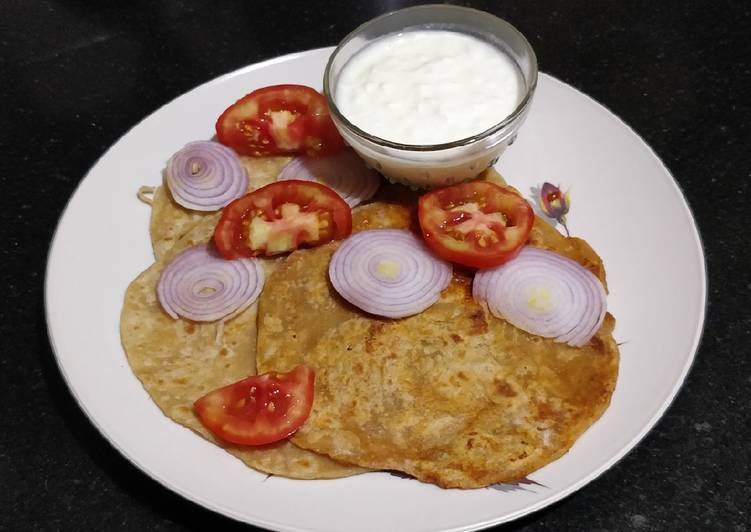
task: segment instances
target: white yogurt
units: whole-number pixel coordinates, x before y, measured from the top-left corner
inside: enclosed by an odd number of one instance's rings
[[[362,130],[383,139],[404,144],[439,144],[458,140],[478,134],[501,122],[516,109],[524,92],[523,79],[517,65],[501,49],[470,35],[451,31],[435,30],[414,30],[381,38],[368,45],[348,61],[342,70],[335,89],[336,103],[343,115]]]

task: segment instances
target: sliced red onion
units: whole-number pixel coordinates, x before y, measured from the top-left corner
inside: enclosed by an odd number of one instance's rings
[[[359,308],[369,313],[390,318],[400,318],[420,313],[439,300],[441,291],[447,287],[452,277],[452,268],[450,264],[435,257],[418,237],[406,230],[384,229],[359,232],[344,240],[332,257],[329,268],[329,277],[336,291],[345,299]]]
[[[378,173],[368,168],[360,157],[351,149],[341,151],[337,155],[321,158],[314,158],[303,156],[295,158],[283,168],[276,180],[303,180],[316,181],[334,190],[353,208],[359,204],[370,199],[380,186],[380,178]]]
[[[163,270],[157,288],[158,299],[164,310],[174,319],[180,317],[202,322],[215,321],[245,309],[257,299],[264,285],[264,272],[260,263],[255,259],[247,259],[227,260],[221,257],[215,249],[204,243],[189,248],[177,255]]]
[[[557,253],[526,245],[515,259],[495,268],[478,271],[473,282],[473,297],[477,300],[486,301],[492,314],[506,320],[513,325],[530,333],[548,338],[577,347],[587,344],[601,326],[606,312],[606,293],[602,284],[596,276],[578,263]]]
[[[167,164],[165,173],[167,184],[175,201],[185,208],[201,211],[216,211],[247,192],[248,184],[248,177],[245,169],[235,152],[219,143],[208,141],[198,141],[190,143],[173,155]]]

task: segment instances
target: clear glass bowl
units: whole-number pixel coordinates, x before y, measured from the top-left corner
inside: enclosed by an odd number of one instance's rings
[[[446,5],[425,5],[392,12],[366,22],[343,39],[332,54],[325,69],[323,88],[335,124],[345,140],[370,165],[391,180],[417,187],[443,186],[471,179],[493,164],[514,140],[528,113],[536,87],[538,74],[536,56],[526,38],[509,23],[486,12],[468,8]],[[351,123],[336,106],[336,87],[340,73],[350,59],[371,42],[381,37],[416,29],[436,29],[462,32],[482,39],[500,48],[517,63],[525,85],[522,99],[516,109],[501,122],[477,135],[446,143],[430,145],[412,145],[396,143],[370,134]]]

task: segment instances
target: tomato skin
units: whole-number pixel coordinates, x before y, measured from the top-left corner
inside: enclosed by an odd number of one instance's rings
[[[424,240],[434,253],[445,260],[473,268],[488,268],[500,265],[515,257],[529,237],[534,221],[534,213],[528,203],[513,190],[485,181],[475,181],[436,189],[421,196],[419,200],[418,216]]]
[[[333,154],[343,148],[344,142],[331,119],[325,98],[312,88],[301,85],[286,84],[266,87],[251,92],[230,106],[221,114],[216,123],[216,131],[219,142],[232,148],[239,154],[253,156],[296,154],[302,154],[317,157]]]
[[[204,425],[217,437],[228,442],[244,445],[263,445],[279,441],[292,435],[307,419],[312,408],[314,393],[315,372],[312,368],[302,365],[287,373],[269,373],[251,376],[237,382],[210,392],[194,402],[194,411]]]
[[[300,246],[313,246],[344,238],[351,233],[352,225],[351,208],[338,194],[329,188],[313,181],[289,180],[274,182],[233,201],[225,207],[214,231],[214,242],[221,255],[228,260],[244,257],[277,254],[281,252],[270,252],[267,246],[252,250],[248,243],[248,232],[254,218],[260,217],[271,222],[283,222],[277,211],[282,204],[295,204],[300,206],[301,213],[306,214],[314,213],[321,217],[325,216],[327,226],[316,238],[312,237],[302,228],[297,228],[293,225],[280,231],[284,236],[289,236],[292,240],[293,247],[284,251],[289,251]]]

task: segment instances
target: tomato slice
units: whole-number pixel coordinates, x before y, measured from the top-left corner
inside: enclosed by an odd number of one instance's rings
[[[230,259],[263,255],[271,256],[291,251],[301,246],[316,246],[332,240],[342,239],[350,234],[352,226],[351,208],[339,195],[328,187],[312,181],[290,180],[274,182],[233,201],[225,207],[214,232],[214,241],[223,258]]]
[[[255,90],[228,107],[217,120],[216,129],[218,141],[232,148],[239,154],[254,156],[289,154],[304,154],[314,157],[332,154],[343,148],[344,143],[331,118],[325,98],[312,88],[301,85],[276,85]]]
[[[446,260],[474,268],[487,268],[497,266],[513,258],[528,239],[534,220],[534,213],[526,201],[514,191],[486,181],[475,181],[434,190],[420,197],[418,214],[423,236],[427,244],[437,255]]]
[[[201,421],[215,436],[232,443],[247,445],[262,445],[278,441],[291,435],[303,424],[309,415],[313,404],[315,375],[313,369],[303,365],[287,373],[269,373],[248,377],[235,383],[210,392],[194,402],[194,411]]]

